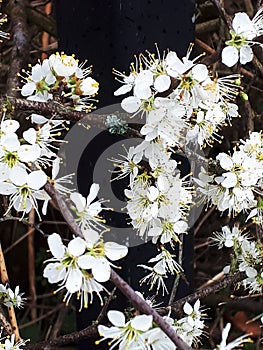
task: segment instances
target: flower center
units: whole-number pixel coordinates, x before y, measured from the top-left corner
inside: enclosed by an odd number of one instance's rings
[[[3,162],[7,163],[8,167],[10,168],[14,167],[17,163],[18,161],[18,157],[17,152],[7,152],[4,157],[3,160]]]
[[[230,31],[231,36],[232,36],[231,40],[226,41],[226,45],[233,46],[239,50],[242,46],[247,45],[247,39],[237,34],[233,31]]]
[[[187,89],[185,90],[191,91],[194,85],[195,85],[195,81],[192,77],[191,75],[183,75],[181,79],[181,82],[179,87],[182,89]]]

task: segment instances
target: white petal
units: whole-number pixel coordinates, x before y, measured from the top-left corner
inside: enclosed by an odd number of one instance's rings
[[[99,282],[105,282],[109,280],[110,276],[110,267],[109,263],[106,259],[102,257],[103,258],[97,258],[96,266],[92,269],[92,274],[93,274],[95,279]]]
[[[100,188],[99,184],[93,183],[90,188],[89,194],[86,201],[86,205],[88,206],[97,196]]]
[[[252,22],[249,17],[245,12],[238,12],[240,13],[236,13],[232,22],[232,26],[234,30],[237,34],[245,34],[248,32],[249,34],[252,30],[252,33],[254,30]],[[253,36],[249,38],[252,39],[253,37]]]
[[[39,124],[43,124],[47,122],[48,120],[47,118],[41,115],[37,114],[31,114],[31,121],[34,123]]]
[[[36,144],[32,145],[23,145],[19,148],[18,152],[18,156],[21,161],[24,162],[33,162],[37,160],[40,156],[41,155],[41,151],[40,147]]]
[[[182,233],[186,232],[188,228],[188,224],[185,221],[181,220],[179,221],[177,221],[174,225],[174,229],[176,233]]]
[[[152,92],[150,87],[142,83],[138,84],[137,83],[134,87],[134,94],[137,98],[147,100],[145,99],[149,99],[152,95]]]
[[[20,142],[17,135],[14,133],[9,133],[11,134],[7,134],[7,135],[4,139],[2,143],[3,148],[8,151],[11,152],[13,152],[19,150],[20,146]]]
[[[23,168],[19,167],[15,167],[10,170],[10,174],[9,175],[10,179],[15,185],[20,186],[21,186],[27,183],[28,178],[28,174],[26,170]]]
[[[124,85],[119,88],[114,92],[114,96],[117,96],[125,94],[132,90],[132,86],[133,87],[131,84],[126,84]]]
[[[240,50],[240,62],[241,64],[245,64],[252,61],[253,59],[253,51],[251,47],[247,46],[242,46]]]
[[[247,267],[245,271],[247,276],[247,277],[251,278],[255,278],[257,275],[257,271],[256,269],[252,267],[248,267],[248,269]]]
[[[43,272],[43,276],[46,278],[48,278],[49,283],[57,283],[65,278],[66,274],[66,270],[61,263],[49,263],[45,268]]]
[[[150,329],[152,325],[153,319],[152,315],[138,315],[140,316],[136,316],[131,322],[131,325],[134,329],[145,332]]]
[[[92,229],[82,229],[82,232],[85,240],[89,248],[92,248],[95,243],[97,243],[100,238],[100,236],[98,232]]]
[[[226,188],[230,188],[234,187],[237,183],[237,178],[236,174],[228,172],[229,173],[225,173],[222,175],[226,178],[222,181],[221,185]]]
[[[59,260],[63,258],[65,253],[65,249],[66,249],[59,234],[55,233],[52,233],[48,238],[48,244],[51,252],[54,257]]]
[[[238,61],[239,57],[239,52],[235,47],[231,46],[226,46],[222,51],[222,63],[229,67],[231,67],[235,65]]]
[[[30,82],[26,83],[22,88],[21,91],[21,95],[24,96],[29,96],[33,94],[36,88],[36,86],[34,82]]]
[[[134,96],[130,96],[121,101],[121,106],[126,112],[130,113],[134,113],[138,111],[141,106],[141,102],[139,98]]]
[[[193,309],[191,305],[190,305],[187,301],[184,305],[183,309],[186,314],[189,315],[193,312]]]
[[[163,229],[160,227],[153,227],[155,228],[151,228],[148,232],[148,236],[158,236],[162,233]]]
[[[85,251],[86,247],[85,241],[80,237],[77,237],[75,238],[69,242],[68,246],[68,250],[70,254],[74,256],[78,256],[82,255]]]
[[[86,204],[86,200],[80,193],[74,192],[75,193],[71,193],[70,198],[75,205],[78,211],[81,212],[85,209]]]
[[[105,254],[110,260],[115,261],[120,259],[126,256],[128,252],[128,248],[126,246],[117,244],[118,243],[112,242],[106,242],[104,246],[105,252]]]
[[[9,195],[15,192],[16,190],[16,186],[13,185],[13,184],[5,182],[0,182],[0,194],[5,195]]]
[[[192,68],[192,72],[193,78],[194,79],[200,82],[204,81],[208,76],[208,69],[206,65],[202,64],[198,64]]]
[[[106,338],[114,338],[118,339],[122,334],[122,330],[116,327],[107,327],[102,325],[98,325],[98,331],[100,335]]]
[[[109,320],[114,326],[119,327],[124,327],[125,325],[125,316],[122,312],[114,310],[110,310],[107,314]]]
[[[80,268],[85,269],[89,269],[96,268],[96,258],[90,255],[80,255],[78,259],[78,264]]]
[[[40,82],[38,81],[42,80],[43,76],[42,72],[42,68],[40,64],[36,64],[36,65],[32,67],[32,78],[34,82]]]
[[[30,128],[24,132],[23,135],[24,140],[31,144],[35,144],[36,142],[36,130],[34,128]]]
[[[135,84],[144,84],[145,86],[149,86],[153,84],[153,73],[149,70],[143,70],[136,76],[135,80]]]
[[[151,133],[155,130],[154,127],[151,126],[147,124],[143,125],[140,131],[142,135],[147,135]]]
[[[165,75],[159,75],[155,80],[154,84],[154,88],[159,92],[163,92],[169,89],[171,82],[171,78],[169,76]]]
[[[80,270],[78,269],[73,269],[69,271],[69,273],[65,286],[67,290],[71,293],[74,293],[79,291],[81,287],[82,282],[82,278],[83,276]]]
[[[28,175],[28,180],[27,182],[30,188],[37,190],[44,186],[46,184],[47,180],[47,175],[41,170],[36,170],[38,171],[34,171]]]
[[[11,119],[6,119],[8,120],[4,120],[1,124],[1,131],[5,133],[13,133],[17,131],[17,130],[20,126],[19,122],[15,120]]]
[[[230,156],[224,153],[219,153],[216,158],[220,162],[220,166],[224,169],[229,171],[231,170],[233,166],[233,162]]]
[[[153,202],[154,201],[155,201],[159,194],[159,190],[155,187],[153,186],[152,185],[149,189],[147,196],[149,199],[149,200]]]
[[[56,157],[54,161],[52,163],[52,179],[56,179],[57,175],[58,175],[60,167],[60,163],[61,159],[62,158]]]

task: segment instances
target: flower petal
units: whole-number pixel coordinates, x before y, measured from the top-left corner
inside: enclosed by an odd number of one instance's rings
[[[89,206],[92,201],[95,200],[96,196],[97,197],[100,187],[99,184],[93,183],[90,188],[89,194],[86,201],[86,205]]]
[[[69,242],[68,246],[68,250],[71,255],[76,256],[76,257],[81,255],[84,254],[86,247],[85,241],[80,237],[76,237]]]
[[[81,212],[85,209],[86,204],[86,200],[81,194],[77,192],[73,192],[72,194],[71,192],[70,198],[71,200],[75,205],[78,211]]]
[[[138,111],[141,105],[141,102],[139,98],[134,96],[130,96],[121,101],[121,106],[126,112],[130,113],[134,113]]]
[[[48,242],[49,248],[52,254],[55,258],[59,260],[63,258],[64,256],[66,247],[65,247],[59,234],[55,233],[52,233],[48,238]]]
[[[171,82],[171,78],[169,76],[165,75],[159,75],[155,80],[154,84],[154,88],[159,92],[163,92],[169,89]]]
[[[253,52],[252,48],[247,45],[246,46],[242,46],[240,50],[240,62],[241,64],[245,64],[252,61],[253,59]]]
[[[153,320],[153,316],[151,315],[138,315],[140,316],[136,316],[131,322],[131,325],[134,329],[145,332],[151,328]]]
[[[109,280],[110,276],[110,266],[108,261],[103,257],[101,258],[97,258],[96,261],[96,265],[94,269],[92,269],[92,274],[93,274],[95,279],[99,282],[105,282]]]
[[[125,325],[125,316],[122,312],[114,310],[110,310],[107,314],[109,320],[114,326],[119,327],[124,327]]]
[[[126,256],[128,252],[128,248],[126,246],[118,244],[114,242],[106,242],[104,246],[105,252],[105,254],[110,260],[115,261],[120,259]]]
[[[34,171],[28,175],[28,179],[27,182],[30,188],[37,190],[38,190],[46,184],[47,180],[47,175],[41,170],[36,170],[38,171]]]
[[[83,275],[79,269],[73,269],[69,271],[69,273],[65,286],[67,290],[71,293],[74,293],[79,291],[81,287]]]
[[[235,65],[238,61],[239,57],[239,52],[235,47],[231,46],[226,46],[222,51],[222,63],[229,67],[231,67]]]

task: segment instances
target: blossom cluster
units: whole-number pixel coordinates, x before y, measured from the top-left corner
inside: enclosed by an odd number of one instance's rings
[[[103,338],[96,343],[98,344],[105,339],[112,339],[109,344],[111,350],[116,347],[120,350],[130,349],[151,350],[157,350],[168,349],[170,350],[177,349],[173,343],[159,327],[154,323],[152,315],[137,315],[126,321],[125,316],[121,311],[112,310],[107,313],[109,321],[113,324],[113,327],[109,327],[101,325],[98,326],[99,333]],[[186,316],[179,320],[175,320],[169,316],[165,316],[164,319],[189,346],[198,342],[202,333],[204,327],[203,316],[204,316],[200,309],[200,302],[198,299],[193,306],[186,302],[184,306],[184,312]]]
[[[72,207],[77,216],[77,221],[81,230],[83,237],[75,237],[68,242],[67,246],[63,244],[61,237],[56,233],[51,234],[48,238],[48,244],[53,257],[49,259],[42,275],[48,279],[49,283],[60,283],[57,292],[65,288],[66,290],[64,301],[68,303],[72,295],[76,292],[80,302],[80,309],[88,307],[88,303],[93,301],[93,293],[97,294],[102,304],[104,303],[100,293],[107,290],[100,283],[110,280],[111,266],[115,266],[109,261],[116,261],[126,256],[128,252],[127,247],[113,242],[104,242],[101,227],[96,225],[99,219],[98,215],[102,209],[100,201],[94,201],[99,190],[98,183],[91,186],[90,192],[87,198],[76,192],[71,193],[71,199],[76,207]]]
[[[146,57],[141,55],[135,64],[131,64],[131,72],[128,76],[116,70],[117,80],[124,84],[114,92],[116,96],[128,93],[132,91],[133,95],[123,99],[121,105],[126,112],[135,114],[140,113],[146,115],[146,121],[141,131],[147,141],[152,141],[160,137],[164,146],[176,146],[190,142],[198,143],[203,148],[207,143],[212,144],[214,139],[219,140],[218,129],[232,118],[238,116],[238,108],[234,101],[240,90],[240,76],[235,74],[226,77],[214,78],[210,76],[207,66],[203,64],[195,64],[198,57],[193,60],[189,60],[190,48],[187,55],[181,59],[177,56],[176,52],[170,51],[162,58],[149,53]]]
[[[189,60],[190,48],[187,54],[181,61],[175,52],[169,52],[161,59],[159,52],[157,59],[152,53],[145,56],[141,55],[135,64],[131,64],[131,71],[128,76],[117,71],[115,73],[122,86],[115,92],[116,96],[132,92],[132,96],[124,98],[121,105],[126,112],[135,114],[140,113],[146,116],[146,120],[140,131],[144,140],[137,146],[129,149],[123,160],[114,160],[116,165],[120,167],[120,175],[116,178],[122,178],[129,175],[130,179],[129,188],[124,191],[128,200],[126,208],[131,220],[131,224],[141,237],[146,240],[151,238],[153,243],[162,245],[168,243],[173,247],[174,243],[182,243],[180,236],[188,230],[187,218],[193,199],[194,191],[190,181],[190,175],[182,177],[173,156],[173,147],[179,147],[182,143],[195,142],[203,147],[212,140],[217,138],[218,129],[228,120],[238,116],[238,107],[233,102],[239,92],[239,75],[233,75],[228,77],[213,79],[210,75],[207,67],[203,64],[196,64],[197,59]],[[150,274],[142,281],[150,284],[150,289],[157,283],[157,289],[161,288],[166,291],[164,280],[170,274],[178,273],[183,270],[178,268],[178,264],[172,261],[175,256],[170,254],[167,260],[167,250],[163,248],[162,253],[156,257],[157,264],[152,267],[143,266],[146,270],[150,270]],[[155,261],[153,257],[149,262]]]
[[[161,140],[150,141],[144,140],[138,146],[130,148],[126,157],[122,160],[115,159],[115,165],[120,168],[118,178],[129,176],[130,181],[129,188],[125,190],[125,194],[128,199],[126,207],[128,213],[131,220],[131,224],[141,238],[145,240],[151,239],[154,244],[162,246],[162,253],[151,259],[149,263],[156,261],[155,267],[140,266],[150,271],[150,275],[141,281],[150,284],[150,290],[156,283],[158,291],[161,286],[163,291],[167,291],[164,282],[168,275],[183,271],[173,259],[177,257],[171,253],[162,245],[169,244],[172,248],[176,242],[182,244],[182,234],[186,233],[188,228],[187,218],[193,199],[194,192],[188,176],[181,178],[177,163],[172,157],[172,152],[167,150],[162,144]]]
[[[233,340],[227,344],[227,340],[231,326],[230,322],[229,324],[228,322],[222,332],[222,338],[221,343],[214,349],[217,350],[230,350],[238,348],[243,346],[243,344],[248,342],[250,343],[253,341],[247,336],[249,335],[244,335],[237,338]]]
[[[38,201],[43,201],[42,212],[45,215],[50,197],[43,188],[49,178],[44,170],[52,166],[52,178],[54,182],[59,170],[60,159],[56,156],[54,142],[58,141],[55,137],[60,136],[62,127],[49,121],[45,121],[40,124],[38,123],[43,116],[31,115],[32,124],[39,124],[22,131],[22,126],[17,120],[5,118],[5,111],[0,126],[0,194],[9,196],[9,205],[6,214],[13,208],[17,211],[22,213],[22,219],[34,207],[39,217]],[[57,184],[59,185],[59,178]]]
[[[251,20],[247,14],[243,12],[236,13],[233,19],[232,24],[232,28],[230,31],[231,39],[226,42],[226,47],[222,51],[222,62],[229,67],[234,66],[239,60],[241,64],[245,64],[253,60],[253,52],[252,48],[254,45],[258,45],[262,47],[262,43],[258,42],[256,38],[263,35],[263,8],[260,8],[259,10]]]
[[[25,83],[22,88],[21,95],[32,101],[45,102],[50,100],[54,100],[61,103],[69,108],[81,111],[82,110],[88,111],[93,108],[94,99],[91,98],[97,94],[99,87],[99,83],[89,76],[91,72],[91,67],[84,68],[85,63],[79,64],[78,60],[73,56],[69,56],[63,53],[57,53],[50,56],[50,57],[37,64],[32,67],[30,72],[27,72],[23,79]]]
[[[23,350],[24,348],[24,347],[29,340],[25,340],[21,339],[17,341],[16,342],[15,335],[15,334],[10,335],[12,336],[2,337],[0,340],[0,348],[4,350]]]
[[[240,283],[251,293],[255,293],[257,292],[262,293],[263,287],[263,270],[262,266],[263,252],[263,244],[259,241],[255,242],[247,234],[242,232],[237,226],[233,226],[232,230],[227,226],[222,227],[222,232],[216,233],[213,239],[217,244],[220,250],[222,247],[231,248],[233,252],[232,257],[231,265],[224,268],[225,272],[232,272],[236,271],[245,272],[246,278]]]
[[[15,290],[14,291],[9,287],[6,285],[0,284],[0,302],[4,304],[5,306],[9,307],[13,306],[19,308],[23,307],[24,302],[24,298],[22,297],[24,293],[19,293],[19,286],[16,286]]]
[[[232,155],[225,153],[219,153],[216,158],[216,162],[212,163],[210,169],[206,170],[202,168],[199,174],[199,179],[194,179],[199,186],[198,190],[207,202],[216,206],[218,210],[222,212],[226,211],[234,216],[242,211],[249,212],[248,219],[253,217],[256,222],[262,224],[262,216],[261,212],[262,206],[262,198],[261,198],[263,170],[262,153],[263,149],[262,134],[257,132],[252,132],[247,140],[240,140],[240,145],[234,149]]]

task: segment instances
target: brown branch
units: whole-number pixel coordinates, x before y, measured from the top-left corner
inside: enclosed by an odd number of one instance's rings
[[[29,220],[28,233],[28,274],[29,290],[29,294],[31,299],[30,304],[30,311],[31,317],[33,320],[37,318],[36,309],[36,297],[35,276],[35,258],[34,239],[35,229],[30,225],[34,225],[35,219],[35,211],[33,207],[29,213],[28,222]]]
[[[83,235],[79,226],[75,220],[73,215],[70,210],[67,203],[67,198],[63,195],[58,192],[52,184],[48,182],[45,186],[45,189],[54,201],[56,202],[61,213],[68,225],[73,234],[77,236],[83,237]]]
[[[14,332],[16,341],[18,341],[20,338],[19,330],[17,322],[15,313],[14,308],[13,306],[10,307],[8,307],[8,312],[10,323],[12,328],[12,332],[13,334]],[[4,257],[1,245],[0,243],[0,274],[1,280],[4,285],[9,284],[9,280],[7,271]]]
[[[9,0],[8,11],[11,24],[12,46],[10,61],[10,68],[7,81],[7,94],[9,95],[18,96],[19,92],[14,90],[20,85],[20,79],[17,74],[24,66],[28,59],[29,53],[29,46],[30,38],[28,30],[27,21],[26,7],[28,4],[27,0]]]
[[[226,12],[223,6],[221,5],[219,0],[212,0],[210,1],[214,4],[218,11],[220,16],[223,20],[227,26],[229,30],[231,27],[231,18]]]
[[[217,17],[217,19],[213,19],[205,22],[196,24],[195,29],[196,34],[202,34],[208,32],[216,31],[219,27],[220,23],[220,21]]]
[[[28,16],[29,21],[38,26],[41,31],[45,31],[46,32],[52,36],[55,37],[57,36],[56,31],[56,24],[54,19],[50,16],[48,16],[39,11],[38,10],[28,6],[26,9],[26,12]]]
[[[102,130],[106,130],[105,122],[108,115],[104,115],[96,113],[88,113],[71,110],[58,103],[53,101],[47,102],[39,102],[31,101],[24,99],[12,97],[8,96],[9,97],[0,97],[0,104],[6,108],[11,113],[15,111],[26,112],[29,114],[34,113],[44,116],[48,119],[63,120],[74,122],[83,122],[83,125],[88,128],[93,126]],[[125,135],[123,136],[134,138],[141,138],[142,136],[139,131],[129,126]],[[126,118],[127,114],[124,113]]]
[[[43,341],[35,344],[29,344],[22,349],[27,350],[38,350],[42,349],[49,350],[54,349],[58,346],[66,345],[66,344],[79,342],[78,341],[80,340],[89,338],[96,335],[99,337],[98,331],[97,330],[97,326],[93,325],[93,326],[86,327],[85,329],[78,331],[70,333],[71,334],[64,335],[52,340]]]
[[[97,329],[97,325],[101,322],[105,315],[105,313],[110,303],[115,296],[114,295],[116,289],[115,287],[107,298],[105,303],[94,325],[90,326],[87,327],[82,330],[70,333],[70,334],[65,335],[57,337],[54,339],[50,339],[46,341],[39,342],[35,344],[31,344],[27,345],[24,349],[26,350],[53,349],[59,346],[65,345],[71,343],[75,343],[83,339],[87,339],[91,337],[97,336],[99,337],[98,331]]]
[[[110,279],[127,298],[127,299],[131,301],[135,308],[141,312],[148,315],[152,315],[154,322],[158,324],[158,325],[177,347],[180,350],[191,350],[192,348],[185,343],[176,333],[170,325],[160,316],[156,310],[151,308],[148,303],[147,303],[139,296],[135,292],[115,271],[111,270],[111,275]]]
[[[143,313],[147,314],[152,315],[154,320],[158,325],[171,339],[177,346],[179,350],[188,350],[193,349],[183,342],[183,341],[174,331],[164,319],[141,298],[134,291],[115,271],[111,270],[111,277],[110,279],[115,285],[133,304],[137,309]],[[57,202],[62,215],[67,222],[69,227],[76,236],[82,237],[82,233],[80,228],[76,222],[65,200],[64,196],[57,192],[53,185],[50,183],[45,184],[45,188],[53,200]]]
[[[170,312],[171,311],[176,314],[180,313],[186,301],[187,302],[192,303],[199,299],[205,298],[207,296],[211,294],[213,294],[231,285],[239,282],[245,279],[247,275],[243,272],[239,272],[233,275],[227,276],[222,280],[201,290],[199,290],[192,294],[178,300],[171,305],[167,307],[162,307],[157,309],[158,313],[162,315],[164,315]]]

